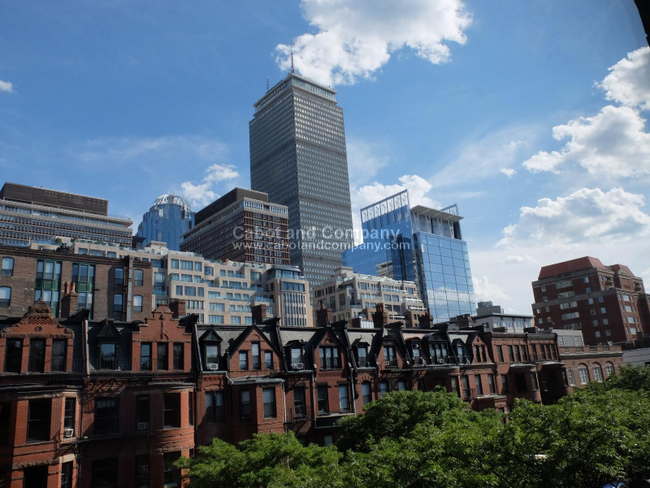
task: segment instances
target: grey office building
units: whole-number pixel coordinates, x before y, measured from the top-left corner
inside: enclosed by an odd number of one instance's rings
[[[342,109],[337,105],[335,91],[291,72],[287,77],[272,88],[254,104],[255,113],[250,126],[251,188],[267,193],[272,201],[289,207],[290,264],[300,266],[311,285],[318,285],[333,274],[334,270],[341,266],[341,252],[353,244],[349,181],[343,115]]]

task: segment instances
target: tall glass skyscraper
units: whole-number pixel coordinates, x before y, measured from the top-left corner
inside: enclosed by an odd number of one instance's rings
[[[251,188],[267,193],[272,201],[289,207],[290,264],[300,266],[311,285],[316,285],[333,275],[334,270],[341,266],[341,252],[353,245],[349,181],[343,115],[342,109],[336,104],[335,91],[290,72],[286,78],[272,88],[254,104],[255,114],[249,125],[250,137]]]
[[[406,190],[362,209],[361,216],[364,238],[364,244],[343,252],[343,265],[351,268],[358,273],[385,276],[400,280],[417,281],[422,299],[429,308],[436,322],[441,322],[462,314],[472,314],[476,311],[467,244],[462,239],[458,210],[456,205],[439,210],[421,206],[410,207],[408,190]]]
[[[156,199],[150,210],[143,215],[143,219],[138,228],[136,236],[144,239],[142,243],[143,246],[152,241],[165,242],[170,250],[180,250],[180,239],[183,234],[192,228],[195,215],[190,206],[183,198],[177,195],[165,194]]]

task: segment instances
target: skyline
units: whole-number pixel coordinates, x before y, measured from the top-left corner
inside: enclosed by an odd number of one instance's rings
[[[531,285],[543,265],[591,254],[608,265],[620,261],[649,282],[650,258],[643,256],[643,239],[650,236],[647,181],[650,174],[650,145],[646,122],[650,101],[647,84],[650,53],[632,0],[517,4],[443,1],[444,22],[423,25],[419,19],[437,18],[424,2],[412,2],[409,9],[390,9],[401,2],[384,2],[385,10],[368,10],[372,2],[338,2],[356,14],[345,17],[336,9],[324,12],[311,2],[263,2],[178,5],[166,3],[155,9],[152,3],[72,4],[68,8],[34,4],[6,5],[9,14],[0,19],[0,162],[3,180],[108,198],[111,213],[128,214],[135,228],[156,197],[173,190],[193,200],[193,211],[236,186],[248,187],[248,121],[253,117],[253,102],[263,95],[268,77],[271,86],[286,75],[286,47],[293,38],[296,68],[333,82],[345,114],[354,219],[358,226],[360,208],[405,188],[421,203],[439,208],[458,203],[469,248],[477,299],[491,299],[511,311],[530,314]],[[374,55],[346,56],[353,35]],[[338,57],[318,58],[318,48],[323,37]],[[394,17],[409,29],[390,28]],[[322,71],[310,71],[319,60]]]

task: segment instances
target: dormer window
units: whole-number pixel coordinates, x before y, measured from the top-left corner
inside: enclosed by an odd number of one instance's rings
[[[300,370],[304,369],[302,350],[302,348],[297,347],[293,347],[290,349],[291,359],[291,368],[295,370]]]
[[[364,367],[368,366],[367,350],[367,346],[358,346],[357,350],[358,360],[358,366],[360,367]]]
[[[218,369],[219,365],[220,352],[220,348],[219,344],[209,343],[205,345],[205,356],[206,368],[209,370],[214,369]]]
[[[394,346],[384,346],[384,357],[386,364],[392,366],[396,366],[397,364],[395,353],[395,349]]]
[[[100,344],[99,348],[100,356],[100,369],[116,370],[117,368],[116,343],[112,342],[105,342]]]
[[[421,350],[420,348],[421,346],[419,342],[413,342],[412,345],[412,357],[414,365],[418,365],[422,364]]]
[[[319,352],[321,368],[325,369],[329,369],[340,368],[341,364],[339,355],[339,351],[337,347],[323,346],[319,347]]]

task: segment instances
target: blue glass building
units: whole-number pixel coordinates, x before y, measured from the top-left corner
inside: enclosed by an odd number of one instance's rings
[[[422,299],[430,309],[436,322],[442,322],[462,314],[473,314],[476,310],[467,245],[462,239],[459,213],[456,205],[438,210],[419,205],[410,208],[408,191],[406,190],[360,210],[364,239],[364,243],[343,253],[343,265],[352,268],[355,272],[417,282]]]
[[[143,246],[152,241],[165,242],[170,250],[180,250],[180,239],[182,235],[193,227],[195,215],[190,206],[183,198],[177,195],[167,194],[158,197],[148,212],[143,215],[143,219],[138,228],[136,236],[144,239],[141,245]]]

